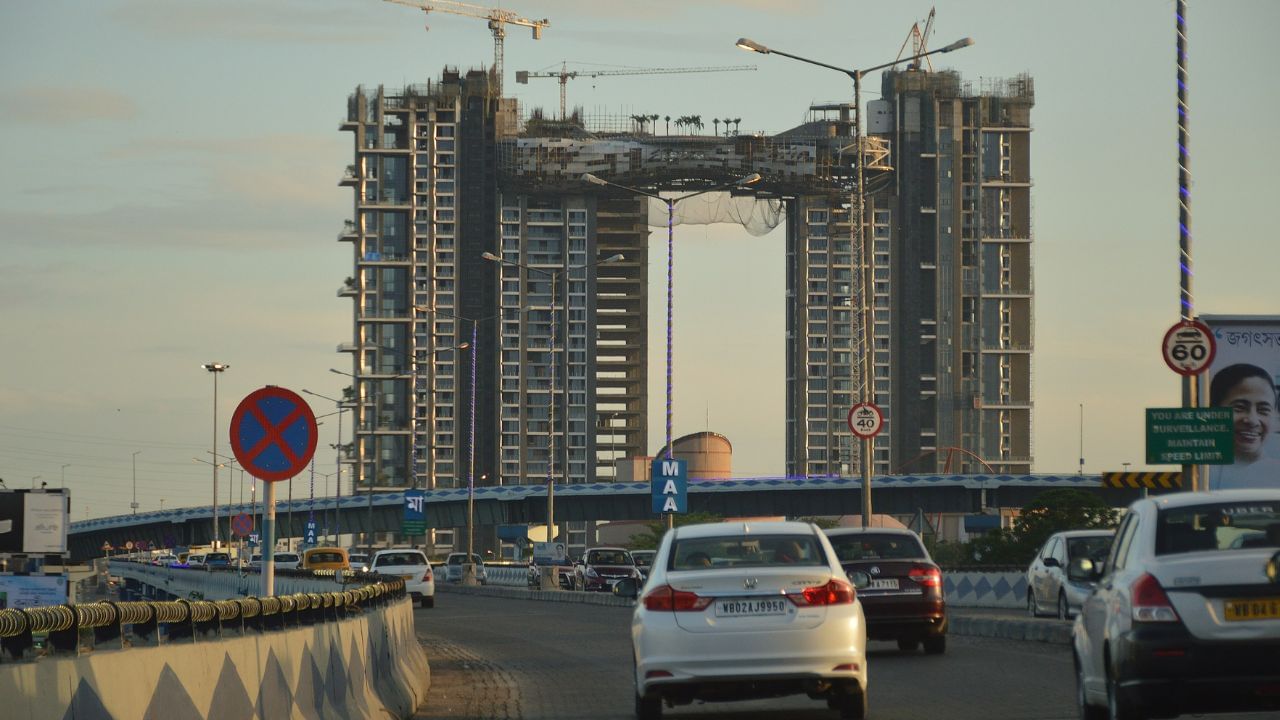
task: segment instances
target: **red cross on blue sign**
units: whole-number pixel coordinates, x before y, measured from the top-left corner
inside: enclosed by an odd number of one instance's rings
[[[270,482],[287,479],[300,473],[311,460],[317,443],[317,427],[315,417],[308,404],[297,394],[281,387],[269,386],[255,391],[243,399],[234,413],[230,425],[230,440],[235,457],[244,469],[259,479]]]

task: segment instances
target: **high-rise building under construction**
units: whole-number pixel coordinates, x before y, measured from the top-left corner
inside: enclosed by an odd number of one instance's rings
[[[661,134],[657,123],[613,127],[581,118],[521,118],[514,100],[494,96],[487,74],[446,71],[439,81],[399,89],[357,88],[342,127],[354,135],[354,161],[341,183],[354,188],[354,215],[338,238],[353,244],[353,271],[338,295],[353,298],[353,339],[338,348],[353,355],[352,382],[343,399],[356,413],[354,443],[346,449],[355,488],[427,488],[612,479],[615,458],[656,453],[647,443],[650,404],[647,395],[649,212],[645,197],[583,183],[585,172],[654,194],[725,185],[751,172],[764,177],[751,191],[786,212],[786,337],[758,339],[786,343],[787,377],[755,381],[787,384],[785,471],[791,475],[850,474],[853,453],[844,416],[862,390],[853,383],[860,296],[874,301],[870,333],[872,390],[888,421],[874,454],[876,472],[974,471],[983,463],[1003,472],[1029,472],[1031,457],[1031,245],[1029,155],[1031,80],[1024,77],[975,92],[953,73],[891,72],[884,76],[882,99],[871,103],[864,152],[868,199],[865,232],[873,282],[865,295],[856,287],[864,254],[850,244],[851,130],[848,105],[813,108],[813,122],[775,136]]]

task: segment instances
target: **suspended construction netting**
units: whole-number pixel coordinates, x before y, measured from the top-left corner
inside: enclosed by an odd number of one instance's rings
[[[781,199],[765,198],[761,199],[743,196],[734,197],[727,192],[710,192],[681,200],[675,204],[672,220],[675,225],[707,225],[721,223],[731,223],[741,225],[751,236],[763,236],[778,226],[784,219],[784,203]],[[652,227],[666,227],[668,223],[668,204],[651,198],[648,207],[648,224]]]

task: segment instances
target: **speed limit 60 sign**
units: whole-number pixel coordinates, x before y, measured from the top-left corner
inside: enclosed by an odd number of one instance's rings
[[[869,439],[875,437],[881,430],[883,426],[883,413],[874,403],[864,402],[853,406],[848,415],[848,424],[853,434],[862,439]]]
[[[1186,376],[1198,375],[1211,365],[1216,352],[1216,344],[1211,330],[1201,322],[1192,320],[1183,320],[1170,328],[1165,334],[1162,345],[1163,355],[1166,364],[1178,374]]]

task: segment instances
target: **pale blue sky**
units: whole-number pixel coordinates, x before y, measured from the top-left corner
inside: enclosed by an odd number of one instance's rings
[[[0,387],[0,474],[11,487],[29,487],[33,475],[57,485],[64,463],[77,518],[129,511],[132,453],[138,450],[138,494],[143,509],[209,502],[209,467],[191,462],[211,447],[212,383],[201,362],[231,363],[219,384],[220,448],[231,411],[246,393],[269,383],[335,395],[343,383],[326,368],[349,368],[336,344],[350,339],[351,303],[335,293],[350,271],[351,247],[335,240],[351,210],[351,191],[336,184],[351,156],[351,136],[336,129],[356,84],[400,85],[436,78],[444,65],[470,69],[492,62],[492,39],[483,21],[367,0],[42,2],[0,4],[0,154],[8,168],[0,181],[3,365]],[[1161,362],[1158,343],[1178,311],[1173,0],[796,2],[520,0],[503,7],[552,22],[540,41],[513,27],[506,42],[507,87],[527,106],[558,107],[558,83],[514,84],[514,70],[546,70],[568,62],[637,67],[757,64],[758,72],[580,79],[569,82],[569,102],[595,112],[742,117],[741,131],[778,131],[801,122],[809,102],[848,99],[850,82],[837,72],[733,48],[739,35],[838,66],[873,65],[895,58],[913,22],[937,5],[935,47],[969,35],[977,44],[940,62],[974,81],[1031,72],[1037,85],[1032,157],[1036,267],[1035,446],[1038,473],[1077,469],[1080,403],[1085,405],[1084,453],[1088,472],[1143,464],[1143,408],[1178,404],[1178,379]],[[1192,2],[1190,35],[1196,291],[1200,312],[1280,313],[1272,217],[1280,150],[1272,131],[1280,114],[1280,87],[1269,45],[1280,5],[1266,0]],[[739,474],[778,473],[783,467],[783,261],[781,232],[753,239],[734,226],[679,228],[677,238],[676,434],[711,428],[731,437]],[[653,268],[653,377],[660,382],[664,268]],[[651,448],[662,442],[661,384],[651,386]],[[322,449],[337,438],[332,418],[322,427]],[[322,451],[316,469],[333,473],[332,454]],[[876,98],[873,76],[863,100]]]

